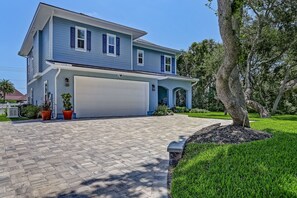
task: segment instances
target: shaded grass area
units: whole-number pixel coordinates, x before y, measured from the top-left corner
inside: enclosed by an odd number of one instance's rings
[[[277,116],[267,119],[260,119],[254,118],[258,121],[251,123],[252,128],[269,132],[273,134],[273,138],[253,142],[236,145],[224,144],[226,145],[204,144],[189,144],[186,148],[185,155],[174,171],[172,183],[172,195],[174,198],[185,197],[297,197],[297,116],[283,115],[285,116]]]
[[[219,119],[230,120],[231,118],[229,114],[225,115],[224,116],[224,112],[210,112],[206,113],[183,113],[189,116],[190,117],[207,118],[215,119]],[[252,120],[256,120],[256,119],[260,118],[258,114],[254,113],[249,113],[249,118]]]
[[[0,115],[0,122],[11,121],[18,121],[23,120],[27,120],[29,119],[24,117],[18,118],[8,118],[4,115]]]
[[[210,112],[206,113],[182,113],[189,116],[190,117],[205,118],[214,119],[218,119],[231,120],[231,118],[229,114],[225,115],[224,116],[224,112]],[[278,115],[274,116],[272,116],[272,117],[268,119],[272,120],[282,120],[297,121],[297,115]],[[260,118],[259,114],[255,113],[249,113],[249,117],[251,121],[260,121],[264,119]]]

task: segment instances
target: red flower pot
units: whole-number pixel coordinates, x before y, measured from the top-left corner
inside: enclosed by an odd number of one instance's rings
[[[71,110],[64,110],[63,112],[64,120],[71,120],[72,118],[73,111]]]
[[[42,115],[42,120],[51,120],[51,111],[50,110],[46,111],[43,110],[41,113]]]

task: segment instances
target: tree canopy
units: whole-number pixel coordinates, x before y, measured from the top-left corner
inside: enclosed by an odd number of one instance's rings
[[[238,67],[239,83],[244,92],[244,97],[249,111],[257,111],[263,118],[275,113],[284,113],[297,114],[297,108],[297,31],[297,1],[289,0],[273,0],[239,1],[229,0],[231,15],[236,19],[236,23],[231,24],[231,37],[235,32],[235,38],[238,43],[238,50],[239,54],[236,63]],[[204,108],[210,110],[222,110],[223,106],[219,101],[215,83],[219,66],[223,64],[223,60],[226,56],[224,50],[223,45],[212,40],[204,40],[198,43],[194,42],[187,51],[182,52],[178,59],[178,73],[182,75],[194,77],[200,80],[193,90],[193,107]],[[218,10],[218,17],[222,16],[222,13],[226,14],[226,11]],[[230,81],[233,86],[235,81]]]
[[[5,103],[6,96],[7,94],[12,93],[13,93],[15,89],[13,83],[8,80],[3,79],[3,80],[0,81],[0,91],[2,94],[3,100]]]

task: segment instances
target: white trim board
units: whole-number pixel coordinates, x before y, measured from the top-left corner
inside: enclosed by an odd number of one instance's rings
[[[49,64],[50,66],[45,70],[41,73],[40,72],[39,78],[32,79],[32,80],[27,83],[27,85],[31,85],[33,83],[41,77],[45,75],[47,73],[53,69],[55,68]]]
[[[55,69],[59,69],[59,68],[64,70],[81,71],[87,72],[102,73],[109,74],[122,75],[140,77],[152,79],[162,80],[171,79],[184,81],[188,81],[195,82],[199,80],[200,79],[192,78],[187,78],[176,76],[163,76],[146,74],[134,73],[122,71],[114,71],[110,70],[98,69],[82,67],[77,67],[73,66],[70,64],[56,63],[52,63],[47,61],[47,64],[52,66]]]

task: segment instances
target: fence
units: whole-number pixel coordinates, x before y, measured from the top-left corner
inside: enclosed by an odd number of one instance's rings
[[[9,107],[15,107],[20,105],[20,103],[7,103],[3,104],[0,104],[0,115],[1,115],[5,114],[5,110]]]

